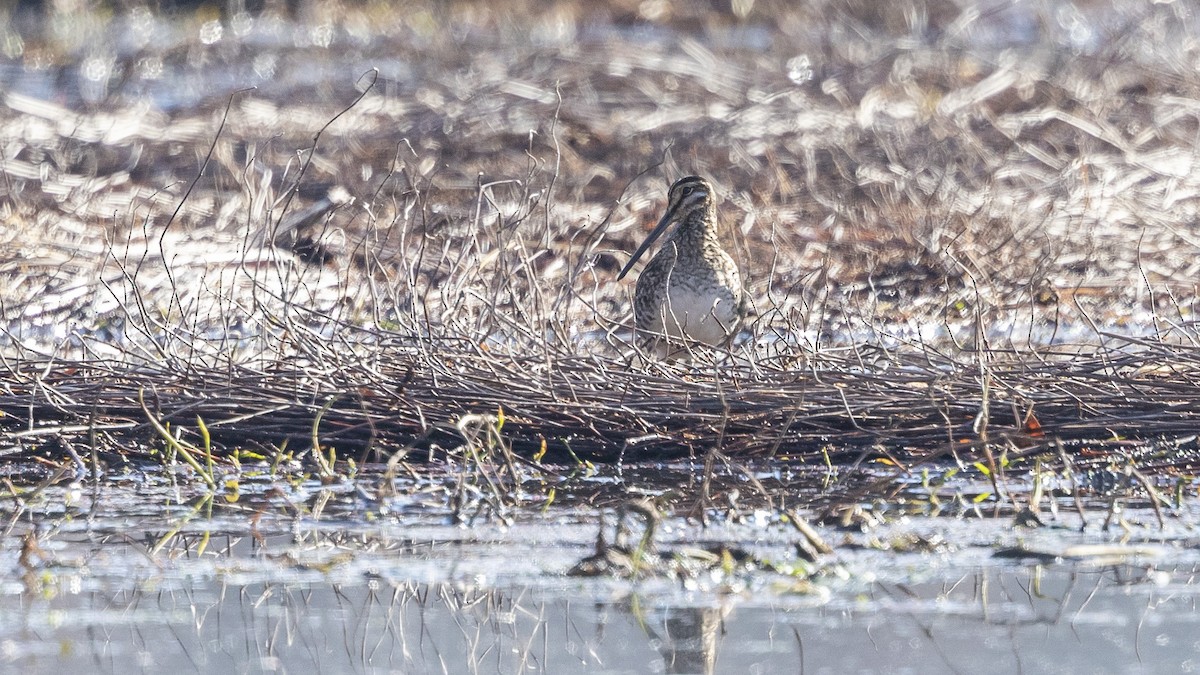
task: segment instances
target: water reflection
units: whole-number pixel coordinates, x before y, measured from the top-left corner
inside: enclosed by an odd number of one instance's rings
[[[667,673],[714,673],[717,656],[717,649],[723,629],[723,622],[730,608],[726,606],[721,608],[666,608],[660,624],[653,622],[646,624],[647,632],[657,639],[656,650],[661,654]],[[661,631],[656,630],[657,625],[663,626]]]
[[[371,574],[335,582],[239,583],[243,571],[232,568],[204,577],[148,580],[136,588],[88,589],[77,574],[54,572],[62,591],[48,596],[29,591],[0,593],[0,657],[8,665],[29,673],[69,667],[110,671],[183,669],[210,672],[476,672],[707,673],[730,672],[1130,672],[1188,668],[1200,661],[1193,566],[1155,571],[1132,567],[1093,569],[1034,566],[983,568],[962,576],[917,584],[871,584],[860,593],[822,607],[811,607],[780,597],[691,598],[675,593],[628,594],[616,599],[598,599],[589,583],[489,588],[460,583],[392,583]]]

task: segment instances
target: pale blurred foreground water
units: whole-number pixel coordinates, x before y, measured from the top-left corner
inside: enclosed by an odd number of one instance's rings
[[[237,502],[182,496],[162,475],[148,474],[99,489],[51,487],[16,511],[11,500],[0,504],[13,533],[0,541],[0,668],[17,672],[262,672],[549,673],[1124,672],[1185,672],[1200,663],[1197,573],[1200,569],[1191,511],[1174,512],[1160,532],[1149,509],[1130,509],[1123,514],[1133,529],[1102,532],[1095,516],[1084,534],[1067,506],[1045,529],[1014,528],[1009,519],[895,517],[866,533],[820,528],[836,549],[812,584],[763,572],[679,581],[568,578],[565,571],[592,549],[597,513],[575,505],[522,510],[508,527],[492,522],[455,526],[444,509],[421,507],[410,497],[371,503],[351,486],[245,484]],[[794,562],[794,532],[762,513],[705,529],[676,517],[665,519],[657,546],[664,551],[706,541],[733,542],[766,559]],[[1011,547],[1051,552],[1076,544],[1120,543],[1137,555],[1072,561],[1003,557]],[[943,542],[922,551],[878,550],[900,541]],[[22,554],[22,532],[37,532],[37,546]],[[651,466],[634,480],[653,491]],[[593,478],[599,489],[611,476]]]

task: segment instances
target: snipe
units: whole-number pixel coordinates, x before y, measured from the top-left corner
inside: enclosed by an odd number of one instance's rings
[[[678,226],[639,276],[634,299],[635,323],[641,339],[658,357],[675,358],[696,344],[727,347],[740,328],[745,312],[745,300],[738,269],[732,258],[721,246],[718,238],[714,192],[707,180],[698,176],[686,176],[671,185],[667,211],[618,276],[621,280],[653,242],[674,224]]]

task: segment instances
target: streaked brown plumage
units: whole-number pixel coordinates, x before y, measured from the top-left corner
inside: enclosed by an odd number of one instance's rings
[[[714,192],[707,180],[697,176],[687,176],[675,182],[670,189],[667,211],[618,276],[622,279],[651,244],[673,224],[678,226],[639,276],[634,299],[635,322],[642,341],[660,357],[673,357],[687,351],[690,343],[726,347],[740,329],[745,312],[743,291],[737,266],[721,246],[717,236]]]

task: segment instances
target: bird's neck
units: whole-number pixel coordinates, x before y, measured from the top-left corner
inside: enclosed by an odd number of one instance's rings
[[[703,249],[705,244],[717,241],[715,209],[714,205],[710,202],[693,209],[682,218],[671,240],[678,248],[682,254]]]

